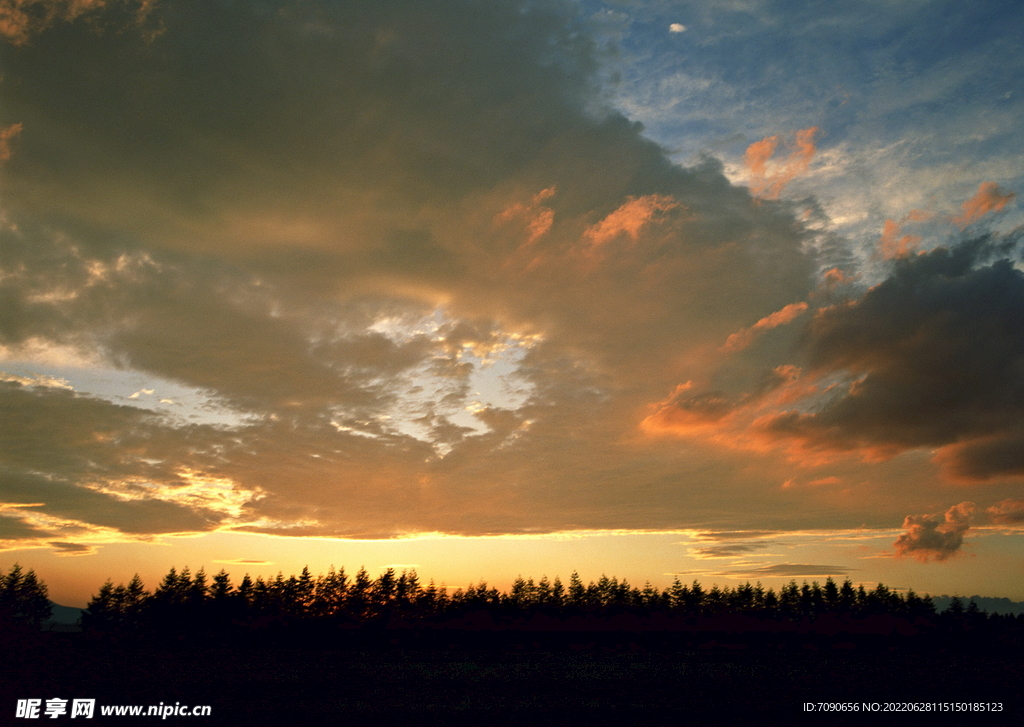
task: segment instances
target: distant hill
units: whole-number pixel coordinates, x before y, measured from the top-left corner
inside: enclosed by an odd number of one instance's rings
[[[51,601],[51,617],[42,623],[43,630],[52,631],[81,631],[80,627],[78,623],[83,613],[84,609],[64,606]]]
[[[1016,602],[1006,598],[984,597],[975,595],[970,597],[960,597],[965,609],[972,600],[980,610],[990,614],[1011,615],[1024,615],[1024,602]],[[937,612],[945,611],[951,603],[953,596],[942,595],[931,597]]]

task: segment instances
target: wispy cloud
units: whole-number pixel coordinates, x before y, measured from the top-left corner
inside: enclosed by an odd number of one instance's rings
[[[1016,197],[1015,193],[1002,190],[996,182],[983,182],[979,187],[975,195],[963,203],[961,214],[953,219],[954,223],[964,227],[980,219],[988,214],[1000,211]]]
[[[730,335],[722,348],[727,351],[739,351],[749,346],[763,332],[791,322],[808,309],[808,304],[803,302],[789,304],[777,311],[759,320],[753,325]]]
[[[783,161],[772,162],[780,140],[779,136],[770,136],[751,144],[745,152],[744,161],[750,176],[750,187],[753,194],[771,199],[777,199],[785,187],[794,179],[807,170],[817,150],[814,137],[821,132],[816,126],[794,132],[794,138],[789,147],[789,154]]]
[[[842,576],[857,570],[847,566],[792,563],[781,563],[743,569],[724,571],[720,574],[735,577],[757,578],[762,577],[811,577]]]

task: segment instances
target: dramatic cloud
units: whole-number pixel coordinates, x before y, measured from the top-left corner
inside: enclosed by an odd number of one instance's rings
[[[853,380],[824,400],[817,411],[789,412],[764,423],[768,430],[838,447],[878,447],[899,450],[915,447],[947,447],[940,455],[955,476],[982,478],[1021,473],[1021,465],[1009,453],[1020,439],[1019,423],[1024,412],[1024,382],[1021,378],[1024,350],[1016,333],[1024,321],[1024,277],[1009,258],[1001,257],[1007,241],[978,239],[948,250],[943,248],[896,263],[893,275],[852,302],[822,309],[810,323],[807,347],[811,373],[819,378],[843,372]],[[999,458],[984,458],[996,450],[1005,450]]]
[[[970,527],[975,508],[973,502],[964,502],[949,508],[944,515],[910,515],[905,518],[903,525],[906,532],[894,542],[897,557],[913,557],[925,563],[932,559],[943,561],[955,554],[962,547],[964,535]]]
[[[984,237],[894,261],[892,275],[854,299],[821,307],[807,323],[797,351],[787,353],[796,362],[777,365],[762,381],[760,389],[732,396],[683,384],[645,420],[646,429],[762,451],[783,446],[797,461],[814,462],[848,453],[870,460],[884,459],[914,448],[932,448],[951,477],[976,481],[1024,474],[1021,422],[1024,418],[1024,350],[1019,333],[1024,323],[1024,277],[1014,263],[1017,258],[1015,235],[1007,238]]]
[[[802,130],[780,161],[773,136],[749,148],[751,189],[730,183],[723,163],[707,156],[682,167],[608,102],[605,45],[577,4],[566,2],[164,2],[156,3],[7,3],[7,42],[0,43],[0,129],[21,129],[0,179],[0,404],[6,425],[0,435],[0,535],[8,547],[35,543],[69,551],[109,539],[219,530],[370,539],[429,532],[477,535],[611,529],[783,530],[888,521],[931,506],[930,477],[911,478],[884,511],[868,497],[821,504],[854,478],[828,470],[800,478],[822,487],[784,488],[796,461],[935,448],[952,475],[981,480],[1021,474],[1020,314],[1024,290],[1011,239],[995,238],[895,259],[887,279],[866,290],[852,261],[824,242],[821,217],[776,198],[816,155],[817,127]],[[705,555],[742,552],[748,545],[710,544]]]
[[[25,123],[2,182],[9,220],[0,233],[0,345],[18,368],[3,395],[33,429],[5,433],[6,502],[27,502],[26,478],[38,477],[39,517],[65,518],[126,533],[237,530],[377,538],[422,531],[480,534],[589,528],[662,528],[720,519],[744,477],[723,484],[712,498],[678,484],[691,472],[719,472],[724,464],[636,436],[646,405],[674,386],[682,369],[699,378],[713,372],[722,341],[754,320],[781,326],[813,288],[815,264],[808,230],[783,207],[759,203],[727,181],[717,161],[681,168],[601,99],[597,76],[601,54],[574,5],[501,3],[270,4],[162,2],[147,17],[165,32],[96,32],[123,11],[108,3],[82,16],[57,15],[3,47],[3,123]],[[116,403],[87,392],[43,390],[23,371],[37,351],[59,348],[108,369],[166,380],[204,395],[220,423],[201,424],[208,411],[172,406],[159,385],[133,382]]]

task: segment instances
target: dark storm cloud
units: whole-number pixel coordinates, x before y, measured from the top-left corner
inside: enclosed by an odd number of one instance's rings
[[[644,423],[648,431],[702,439],[735,448],[766,452],[783,448],[792,460],[814,466],[851,453],[867,461],[879,461],[913,449],[931,449],[949,477],[979,481],[1024,475],[1024,337],[1024,274],[1020,271],[1019,231],[1004,235],[989,234],[893,260],[890,274],[877,284],[842,301],[824,304],[833,293],[826,289],[811,297],[825,296],[815,314],[800,327],[784,326],[775,351],[762,351],[760,381],[744,391],[713,390],[688,383],[678,386]],[[762,334],[767,341],[775,334],[775,329]]]
[[[853,301],[820,310],[809,326],[806,348],[811,371],[820,374],[846,372],[857,379],[845,392],[814,413],[790,413],[778,416],[768,429],[836,447],[880,447],[898,451],[919,447],[945,447],[939,454],[955,476],[977,479],[1024,474],[1024,428],[1024,337],[1024,274],[1014,265],[1019,259],[1006,240],[982,238],[895,261],[893,274]]]

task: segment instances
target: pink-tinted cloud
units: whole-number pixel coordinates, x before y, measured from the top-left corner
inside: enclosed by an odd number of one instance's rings
[[[779,420],[788,416],[790,407],[830,394],[837,385],[828,384],[792,365],[783,365],[774,369],[759,394],[731,397],[722,392],[701,391],[691,382],[679,385],[669,397],[651,407],[652,413],[641,422],[641,430],[654,437],[667,435],[696,440],[729,449],[764,453],[783,453],[792,462],[806,467],[829,463],[853,450],[864,460],[879,460],[892,455],[895,451],[882,451],[863,442],[842,447],[823,443],[802,432],[779,432]]]
[[[963,203],[962,208],[962,213],[952,221],[963,228],[976,221],[987,214],[1000,211],[1011,201],[1016,197],[1015,193],[1003,190],[994,182],[983,182],[974,196]]]
[[[586,230],[584,236],[594,248],[600,247],[623,235],[636,242],[645,226],[669,212],[680,207],[680,203],[670,196],[653,194],[639,197],[629,197],[626,202],[596,224]]]
[[[974,502],[963,502],[948,509],[943,517],[937,514],[910,515],[905,518],[903,525],[906,532],[894,542],[897,557],[913,557],[924,563],[930,560],[944,561],[962,549],[964,535],[970,527],[975,509]]]
[[[550,187],[540,191],[532,197],[528,203],[518,202],[506,208],[495,217],[495,224],[503,224],[517,221],[525,226],[527,238],[523,245],[530,246],[541,237],[549,232],[554,222],[554,211],[543,203],[555,195],[556,187]]]
[[[751,190],[756,196],[763,193],[768,184],[767,178],[768,174],[767,168],[768,162],[774,154],[780,138],[776,135],[765,138],[749,145],[744,156],[744,162],[751,176]]]
[[[788,146],[790,153],[784,161],[775,165],[769,164],[779,145],[779,136],[770,136],[750,145],[745,153],[744,162],[750,174],[750,189],[754,195],[776,200],[786,185],[806,170],[816,152],[815,136],[819,133],[818,126],[796,131],[793,143]]]
[[[884,223],[879,246],[879,252],[883,258],[888,260],[905,257],[911,252],[917,249],[921,242],[921,236],[903,233],[903,225],[908,222],[914,222],[926,220],[930,216],[927,212],[920,210],[913,210],[899,220],[887,219]]]
[[[765,331],[790,323],[807,310],[808,305],[805,301],[787,305],[783,308],[759,320],[753,325],[730,335],[723,346],[723,350],[730,351],[738,351],[747,347]]]
[[[824,285],[827,289],[833,288],[853,282],[855,278],[845,273],[838,268],[831,268],[823,273]]]

